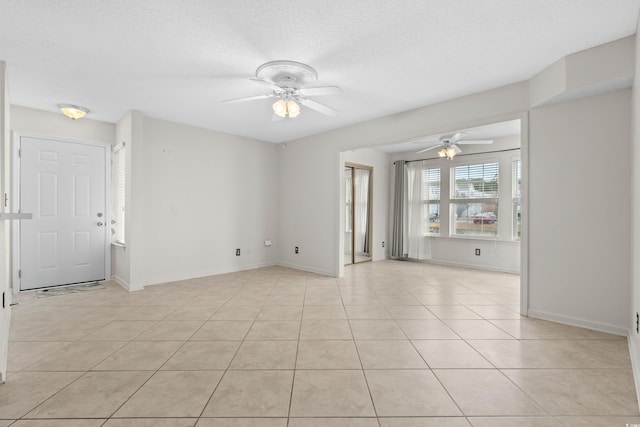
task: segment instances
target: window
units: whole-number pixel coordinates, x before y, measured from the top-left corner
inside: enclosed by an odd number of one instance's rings
[[[113,153],[113,166],[114,188],[113,207],[114,205],[113,228],[113,239],[114,243],[125,244],[125,167],[126,163],[125,158],[126,152],[124,142],[114,148]]]
[[[424,219],[425,225],[424,229],[426,234],[433,235],[440,235],[440,192],[441,176],[439,167],[433,169],[424,169],[422,173],[422,200],[424,207],[423,211],[425,217]]]
[[[517,159],[512,161],[512,217],[513,221],[512,236],[512,240],[521,240],[521,205],[520,201],[521,195],[521,160]]]
[[[450,211],[452,228],[451,235],[471,237],[489,237],[496,238],[498,231],[498,202],[499,180],[499,162],[466,165],[453,167],[451,171],[451,207]]]

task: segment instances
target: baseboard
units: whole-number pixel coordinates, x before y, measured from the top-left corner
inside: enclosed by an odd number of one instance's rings
[[[278,266],[289,268],[314,273],[326,276],[332,277],[336,277],[335,272],[331,271],[331,272],[323,270],[316,269],[306,266],[296,264],[288,263],[283,263],[281,262],[277,264]]]
[[[188,275],[182,274],[167,276],[152,277],[142,281],[142,287],[150,286],[167,283],[193,279],[237,272],[261,268],[274,266],[279,264],[272,262],[262,262],[264,263],[259,263],[241,266],[230,270],[207,270],[197,271]]]
[[[112,275],[111,278],[111,280],[117,283],[125,289],[125,290],[130,291],[130,288],[129,283],[118,276],[116,275]]]
[[[551,321],[568,325],[575,326],[616,335],[623,336],[628,336],[628,329],[623,327],[618,326],[605,323],[590,321],[590,320],[552,313],[540,310],[529,308],[528,311],[528,317]]]
[[[481,265],[468,264],[428,259],[422,260],[417,260],[397,258],[391,258],[395,260],[407,261],[420,262],[432,264],[448,266],[455,267],[468,268],[478,270],[497,272],[513,274],[520,274],[520,271],[516,271],[504,268]]]
[[[633,338],[634,332],[633,330],[629,330],[628,343],[631,361],[632,369],[636,391],[636,395],[638,402],[640,408],[640,338]]]

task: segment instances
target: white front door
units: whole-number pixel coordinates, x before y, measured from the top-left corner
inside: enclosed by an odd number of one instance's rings
[[[20,212],[33,212],[33,221],[20,221],[20,290],[27,290],[62,285],[105,280],[106,206],[106,180],[105,169],[106,147],[79,143],[28,137],[20,137]]]

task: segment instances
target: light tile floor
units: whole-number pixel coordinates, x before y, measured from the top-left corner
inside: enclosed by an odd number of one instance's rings
[[[17,295],[11,323],[8,382],[0,387],[0,426],[106,426],[290,427],[519,426],[621,426],[640,422],[626,339],[590,330],[519,317],[519,276],[418,263],[386,261],[346,267],[346,278],[336,279],[279,267],[266,268],[149,287],[144,291],[129,293],[116,284],[106,284],[105,289],[41,298],[34,293]]]

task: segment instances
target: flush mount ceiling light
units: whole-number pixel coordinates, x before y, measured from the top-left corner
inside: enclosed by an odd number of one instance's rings
[[[61,111],[64,115],[72,119],[72,120],[76,120],[84,117],[88,112],[89,114],[89,109],[81,106],[70,104],[58,104],[57,106]]]
[[[280,120],[286,117],[295,118],[300,114],[302,105],[325,115],[334,116],[338,114],[337,110],[313,100],[309,97],[339,94],[343,92],[338,86],[305,87],[316,82],[318,77],[317,72],[308,65],[292,61],[271,61],[260,66],[256,71],[256,78],[249,79],[271,89],[271,93],[262,95],[226,100],[225,103],[232,103],[272,98],[278,99],[272,106],[274,112],[273,119]]]

